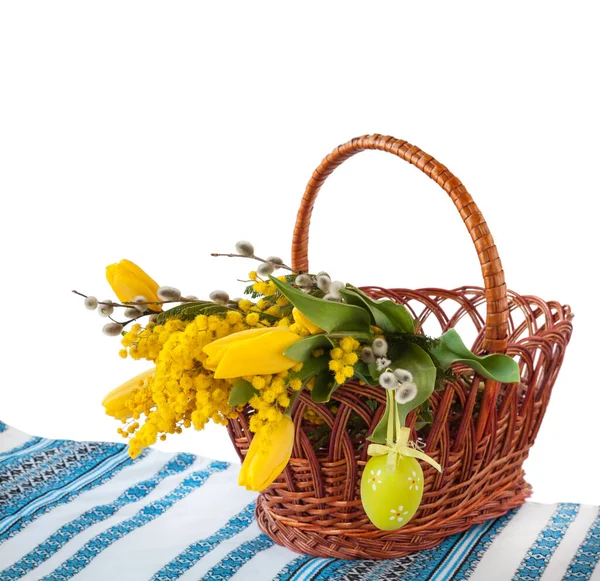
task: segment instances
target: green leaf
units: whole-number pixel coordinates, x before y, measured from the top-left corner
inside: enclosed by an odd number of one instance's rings
[[[187,321],[195,319],[195,317],[202,314],[207,316],[211,315],[222,314],[235,309],[231,309],[223,305],[213,304],[197,308],[196,307],[185,309],[181,314],[179,318],[182,320]]]
[[[307,434],[313,448],[317,452],[318,452],[327,445],[330,439],[331,433],[331,428],[327,424],[323,423],[318,425],[314,427],[314,429]]]
[[[374,325],[375,320],[369,307],[367,301],[366,302],[360,293],[354,290],[354,287],[348,288],[342,288],[338,290],[339,293],[347,304],[353,305],[367,310],[371,316],[372,322]]]
[[[432,349],[432,353],[438,360],[442,367],[446,369],[456,362],[466,365],[483,377],[504,383],[516,383],[520,381],[520,372],[518,364],[511,358],[502,354],[493,354],[482,356],[476,356],[466,347],[455,329],[450,329],[439,338],[439,343]]]
[[[311,378],[313,376],[328,368],[329,356],[325,354],[317,358],[312,357],[305,361],[300,371],[290,373],[291,379],[297,378],[304,382]]]
[[[433,421],[433,414],[430,408],[429,401],[430,400],[426,400],[420,407],[418,411],[417,419],[415,423],[415,430],[418,431],[422,429],[428,425],[431,425]]]
[[[402,425],[404,425],[408,414],[411,410],[419,406],[428,399],[434,390],[436,375],[436,368],[430,356],[423,349],[412,343],[404,343],[399,349],[395,359],[390,367],[393,369],[404,369],[410,371],[413,376],[413,381],[417,387],[417,394],[412,400],[404,404],[398,404],[399,417]]]
[[[355,287],[352,286],[346,289],[340,289],[340,293],[348,303],[352,300],[351,304],[358,304],[360,301],[369,310],[372,316],[374,324],[385,332],[391,333],[395,332],[400,333],[414,333],[414,322],[408,310],[402,305],[394,302],[390,300],[376,301]]]
[[[252,397],[259,392],[247,381],[239,378],[235,383],[229,395],[228,403],[230,406],[234,406],[246,404]]]
[[[365,309],[355,306],[321,299],[305,293],[281,281],[274,277],[270,276],[271,280],[280,292],[314,324],[329,333],[344,331],[370,333],[370,315]]]
[[[363,381],[369,385],[375,386],[379,384],[373,379],[368,366],[363,361],[359,360],[354,366],[355,375],[358,379]]]
[[[379,402],[375,399],[370,398],[365,400],[366,405],[367,405],[372,412],[375,412],[379,405]]]
[[[338,386],[335,381],[331,373],[327,370],[324,370],[317,375],[316,381],[311,392],[312,400],[317,403],[324,403],[329,402],[332,394]]]
[[[390,406],[396,404],[392,394],[386,389],[386,396],[387,402],[384,414],[379,422],[371,434],[366,439],[372,442],[382,444],[386,444],[387,436],[387,429],[389,416]]]
[[[258,297],[262,296],[261,294],[255,291],[253,287],[254,283],[248,286],[247,286],[245,290],[244,289],[244,294],[249,295],[254,299],[258,298]]]
[[[400,368],[410,371],[413,376],[413,380],[417,387],[417,393],[414,399],[404,404],[396,403],[394,391],[386,390],[387,403],[384,415],[372,433],[367,439],[373,442],[382,444],[386,443],[389,414],[390,406],[395,405],[401,425],[405,425],[408,413],[428,400],[434,389],[436,374],[436,369],[430,356],[418,346],[412,343],[404,343],[397,349],[396,358],[389,368],[394,369]]]
[[[368,371],[374,382],[374,385],[379,385],[379,378],[381,374],[386,370],[384,369],[379,370],[376,363],[369,363],[367,366]]]
[[[311,356],[312,351],[318,348],[324,347],[327,348],[333,348],[334,346],[333,342],[325,335],[320,334],[307,337],[297,342],[285,350],[283,354],[288,357],[296,361],[301,362],[307,361]]]
[[[413,319],[405,306],[386,299],[382,301],[375,301],[371,307],[374,312],[376,326],[380,327],[385,332],[414,333],[415,328]]]
[[[202,308],[209,305],[215,305],[215,303],[208,301],[200,301],[196,302],[189,302],[183,303],[159,314],[156,319],[156,324],[164,324],[168,319],[173,318],[180,318],[180,316],[186,309],[193,308]]]

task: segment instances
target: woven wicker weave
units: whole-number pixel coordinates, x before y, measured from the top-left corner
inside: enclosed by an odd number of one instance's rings
[[[295,269],[307,271],[308,230],[313,205],[323,183],[336,167],[358,152],[368,149],[387,151],[418,167],[448,193],[468,228],[480,259],[485,288],[465,287],[453,290],[431,289],[410,290],[363,287],[364,291],[376,298],[385,297],[406,305],[418,323],[417,331],[436,336],[460,322],[461,335],[466,324],[477,333],[472,349],[474,353],[505,352],[517,360],[521,370],[521,383],[506,385],[459,373],[466,368],[455,367],[458,379],[432,395],[433,425],[416,433],[414,415],[408,416],[413,440],[418,436],[427,443],[425,451],[445,468],[441,474],[424,463],[425,491],[422,504],[413,521],[395,532],[378,531],[365,516],[359,496],[361,472],[368,458],[363,441],[352,441],[346,426],[352,412],[360,415],[373,431],[384,410],[385,390],[350,382],[336,391],[331,398],[340,404],[335,416],[326,406],[313,403],[309,394],[303,391],[292,414],[297,430],[291,459],[283,474],[258,498],[256,515],[260,528],[276,542],[295,551],[323,557],[381,559],[401,556],[439,544],[445,537],[502,514],[523,503],[532,491],[524,479],[522,465],[538,431],[572,331],[570,307],[507,291],[500,259],[484,218],[463,185],[447,168],[418,148],[396,138],[372,135],[357,138],[335,149],[314,172],[302,200],[293,237],[292,258]],[[302,418],[307,409],[313,410],[332,429],[329,445],[315,453],[305,432],[315,427]],[[243,413],[239,419],[229,423],[229,433],[241,459],[245,455],[252,435],[248,428],[248,413]],[[365,402],[366,397],[377,399],[381,404],[374,413]]]

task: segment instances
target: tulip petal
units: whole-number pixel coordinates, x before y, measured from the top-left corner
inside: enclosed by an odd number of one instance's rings
[[[107,414],[118,419],[127,419],[132,416],[132,411],[125,407],[125,402],[129,397],[133,389],[137,387],[140,381],[146,382],[147,379],[155,374],[155,368],[151,368],[130,379],[118,387],[114,389],[106,395],[102,402]]]
[[[131,274],[139,280],[143,282],[145,286],[149,289],[152,295],[156,296],[159,287],[158,283],[151,278],[147,273],[136,264],[126,259],[122,259],[121,264],[130,271]]]
[[[117,267],[118,267],[118,264],[111,264],[106,267],[106,274],[107,282],[108,280],[110,286],[114,289],[115,280]]]
[[[293,448],[295,428],[290,416],[284,416],[280,422],[267,434],[259,432],[253,439],[241,469],[238,481],[240,485],[246,486],[247,490],[261,491],[270,485],[284,469],[288,462]]]
[[[286,349],[301,339],[301,337],[285,328],[270,328],[270,332],[244,340],[232,341],[222,353],[214,374],[215,378],[220,379],[233,378],[254,375],[262,375],[273,374],[286,371],[298,363],[282,354]]]
[[[260,473],[256,475],[256,480],[259,480],[260,476],[264,477],[258,482],[253,482],[252,490],[257,491],[261,491],[268,487],[283,471],[288,463],[291,456],[291,448],[289,452],[280,462],[280,463],[272,467],[271,471],[266,475]]]
[[[238,480],[238,484],[241,486],[246,486],[249,468],[252,463],[258,449],[260,445],[260,440],[254,444],[259,436],[255,435],[247,452],[242,464],[239,475]]]
[[[226,350],[230,347],[232,343],[243,340],[264,335],[277,329],[285,330],[281,328],[254,328],[231,334],[208,344],[203,348],[203,352],[210,358],[205,364],[205,367],[214,371]]]
[[[132,302],[136,296],[143,296],[150,302],[159,301],[157,294],[159,285],[152,279],[138,266],[129,260],[123,259],[118,263],[107,266],[106,271],[106,276],[107,280],[120,301],[125,303]],[[148,305],[148,308],[158,312],[162,310],[161,305]]]
[[[292,313],[294,320],[299,323],[303,326],[309,331],[312,336],[317,334],[324,333],[324,330],[310,321],[304,314],[295,307],[294,306]]]

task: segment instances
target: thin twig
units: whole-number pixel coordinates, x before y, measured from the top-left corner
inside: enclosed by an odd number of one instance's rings
[[[211,256],[216,257],[236,257],[253,259],[263,263],[269,262],[268,261],[259,257],[255,255],[249,256],[240,254],[230,253],[211,253]],[[284,269],[297,274],[301,273],[302,271],[297,270],[287,265],[283,264],[276,264],[276,269]]]
[[[107,317],[112,321],[121,325],[124,327],[137,320],[145,316],[151,316],[153,313],[149,311],[146,312],[141,314],[138,317],[132,318],[127,321],[123,322],[117,321],[110,316]]]
[[[116,307],[127,308],[133,307],[141,305],[160,305],[172,303],[188,303],[199,302],[200,299],[189,299],[182,297],[176,300],[158,301],[134,302],[116,303],[114,302],[98,301],[98,305],[103,305]],[[88,296],[76,290],[72,290],[73,293],[85,298],[88,298]]]

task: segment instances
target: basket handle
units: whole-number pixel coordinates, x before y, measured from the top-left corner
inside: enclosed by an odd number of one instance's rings
[[[329,175],[347,159],[364,150],[379,150],[391,153],[416,166],[445,190],[453,201],[463,220],[470,234],[478,254],[484,279],[487,313],[483,347],[485,351],[493,353],[506,351],[508,324],[508,310],[507,293],[502,265],[494,242],[484,218],[464,186],[446,167],[417,147],[390,136],[383,136],[375,134],[358,137],[338,147],[325,157],[310,179],[301,202],[294,230],[292,246],[292,265],[297,270],[308,271],[308,244],[310,220],[314,203],[321,187]]]

